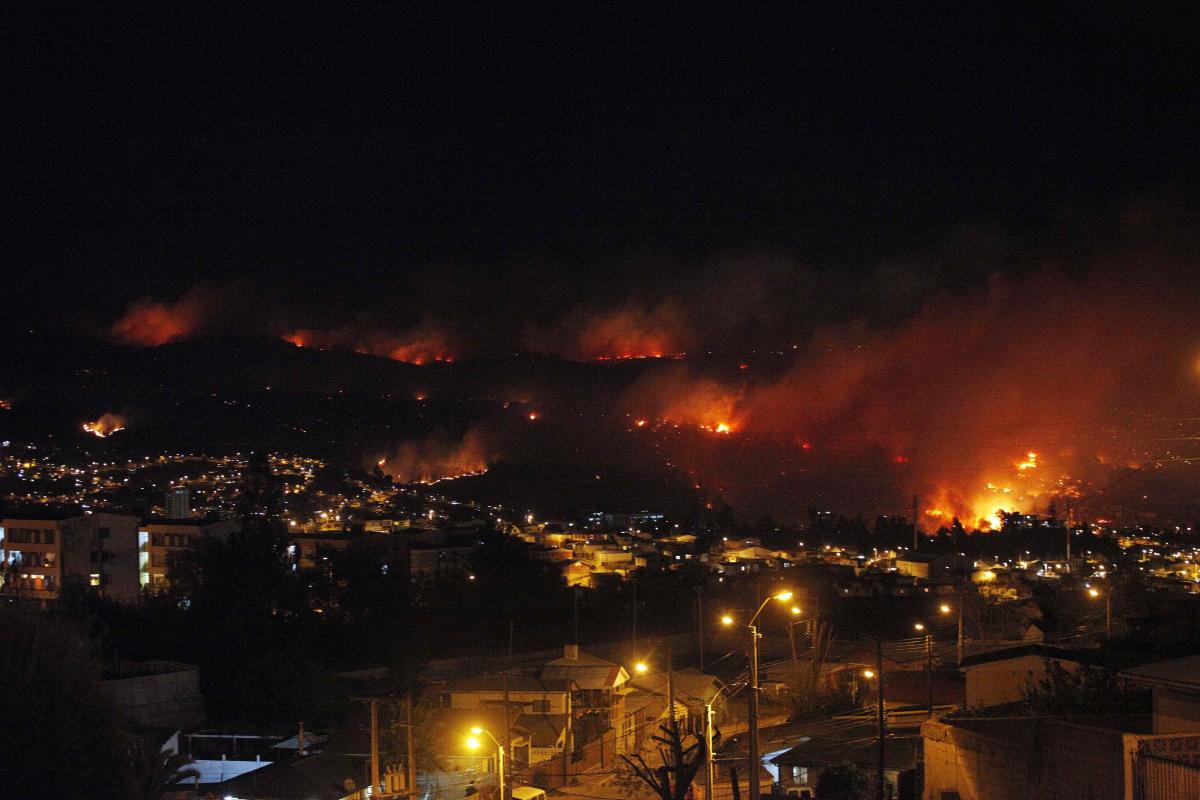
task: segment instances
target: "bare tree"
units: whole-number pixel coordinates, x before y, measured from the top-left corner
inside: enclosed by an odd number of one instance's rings
[[[660,767],[651,767],[640,754],[621,756],[639,779],[652,789],[661,800],[684,800],[696,775],[706,762],[707,756],[704,740],[682,732],[678,720],[672,712],[670,721],[660,725],[660,733],[650,738],[659,744]],[[690,745],[686,744],[685,736],[694,740]]]

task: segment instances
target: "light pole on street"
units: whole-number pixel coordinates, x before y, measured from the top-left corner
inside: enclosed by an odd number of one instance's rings
[[[1105,623],[1106,639],[1112,639],[1112,604],[1111,600],[1112,596],[1111,590],[1102,592],[1094,587],[1088,588],[1088,596],[1092,599],[1096,599],[1103,595],[1105,599]]]
[[[964,610],[963,593],[961,585],[958,592],[958,601],[954,610],[950,605],[944,603],[940,605],[939,609],[942,614],[949,614],[953,611],[957,611],[956,652],[956,666],[961,666],[964,655],[964,631],[963,616]]]
[[[481,735],[485,735],[492,740],[496,747],[498,752],[498,770],[499,800],[505,800],[505,748],[491,733],[479,726],[471,728],[470,732],[474,735],[467,739],[467,744],[468,748],[474,750],[480,748],[482,743],[477,737]]]
[[[789,589],[769,596],[762,602],[747,624],[750,635],[750,671],[749,724],[748,736],[749,758],[748,770],[749,774],[749,800],[760,800],[761,792],[759,781],[759,771],[761,767],[759,760],[758,712],[760,688],[758,670],[758,640],[760,636],[756,624],[759,616],[771,600],[786,602],[792,599],[793,594]],[[734,619],[727,615],[722,618],[723,625],[733,625]]]
[[[919,622],[914,625],[914,629],[919,632],[924,634],[926,662],[927,701],[928,713],[929,718],[932,718],[933,700],[932,673],[932,631],[927,629],[923,623]]]

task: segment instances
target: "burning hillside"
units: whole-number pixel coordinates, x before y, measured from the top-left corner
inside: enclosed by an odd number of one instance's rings
[[[677,422],[711,432],[736,431],[739,435],[718,448],[675,438],[673,457],[709,484],[726,488],[734,502],[757,506],[786,497],[894,513],[904,511],[912,494],[920,495],[924,524],[933,527],[959,519],[966,527],[995,528],[1000,511],[1044,511],[1054,502],[1061,509],[1087,480],[1107,474],[1104,459],[1126,462],[1138,443],[1125,433],[1130,421],[1121,416],[1160,398],[1194,398],[1194,344],[1172,335],[1188,317],[1187,300],[1140,296],[1116,279],[1093,279],[1079,284],[1050,274],[1019,282],[995,281],[980,293],[935,299],[914,319],[894,329],[872,332],[855,327],[820,332],[781,375],[752,383],[741,376],[717,380],[682,367],[645,378],[626,393],[623,404],[633,420]]]
[[[437,435],[420,440],[401,443],[376,462],[382,471],[400,483],[435,483],[439,481],[482,474],[496,458],[495,450],[488,442],[485,434],[475,429],[469,431],[459,440]]]
[[[82,430],[101,438],[105,438],[125,429],[128,423],[126,417],[107,411],[96,420],[82,423]]]
[[[325,330],[299,329],[284,335],[285,340],[299,347],[311,347],[321,349],[339,349],[377,356],[415,365],[438,362],[450,363],[458,358],[457,349],[451,346],[445,333],[430,326],[421,326],[398,333],[358,326],[348,326],[342,328]]]

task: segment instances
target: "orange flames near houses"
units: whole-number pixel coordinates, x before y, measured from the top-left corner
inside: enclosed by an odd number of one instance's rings
[[[109,412],[102,415],[97,420],[83,423],[82,430],[101,438],[105,438],[125,429],[128,421],[122,416]]]

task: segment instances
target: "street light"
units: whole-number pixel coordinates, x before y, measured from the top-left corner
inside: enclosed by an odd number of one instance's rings
[[[914,629],[920,632],[924,632],[926,655],[927,701],[928,699],[928,717],[932,719],[933,699],[932,674],[932,631],[926,632],[926,626],[919,622],[914,624]]]
[[[1105,601],[1105,614],[1106,638],[1112,639],[1112,605],[1111,600],[1112,598],[1111,591],[1102,592],[1094,587],[1088,589],[1088,596],[1093,599],[1097,599],[1103,594]]]
[[[485,734],[496,746],[498,753],[498,770],[499,800],[504,800],[505,796],[505,773],[504,769],[505,757],[505,749],[495,737],[484,728],[476,726],[470,729],[471,736],[466,741],[468,748],[472,750],[479,749],[482,743],[478,737]]]
[[[760,635],[755,624],[759,616],[772,599],[784,603],[792,599],[793,591],[785,590],[769,596],[762,602],[747,624],[751,639],[750,652],[750,675],[749,724],[748,736],[750,784],[749,800],[761,800],[761,787],[759,783],[759,771],[761,767],[759,755],[758,709],[760,688],[758,670],[758,641]],[[734,623],[733,616],[725,615],[722,619],[722,623],[728,626]]]

